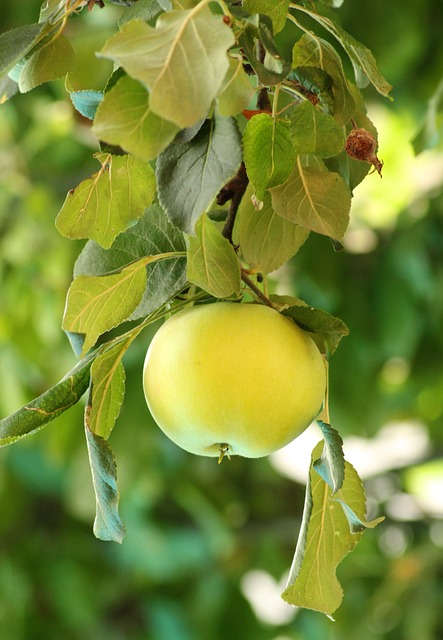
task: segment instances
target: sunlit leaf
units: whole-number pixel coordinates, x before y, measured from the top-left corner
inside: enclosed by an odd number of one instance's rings
[[[141,217],[145,208],[151,204],[155,194],[155,175],[150,165],[137,159],[130,155],[117,156],[109,154],[96,154],[97,158],[102,165],[98,173],[80,183],[75,189],[71,189],[56,219],[56,225],[60,233],[72,239],[81,239],[86,238],[95,240],[105,248],[109,248],[117,236],[129,226],[130,222]]]
[[[240,58],[230,59],[230,66],[228,72],[225,77],[223,85],[218,96],[218,106],[220,114],[224,116],[235,116],[247,107],[255,91],[243,67],[243,60]]]
[[[284,28],[288,11],[290,0],[244,0],[243,5],[244,9],[250,13],[267,14],[272,21],[274,33],[277,33]]]
[[[224,298],[240,292],[240,267],[238,259],[232,244],[222,235],[217,225],[204,213],[196,224],[196,235],[189,238],[188,261],[188,279],[215,297]]]
[[[158,158],[156,169],[159,199],[173,225],[188,233],[193,233],[195,222],[207,208],[220,189],[236,172],[242,160],[240,136],[235,120],[216,115],[210,120],[206,121],[191,141],[183,143],[179,142],[172,143]]]
[[[76,61],[76,57],[72,46],[62,33],[56,38],[51,38],[49,42],[40,48],[27,59],[22,69],[18,79],[19,88],[21,92],[26,92],[45,82],[57,79],[65,75],[74,68]]]
[[[320,442],[315,448],[312,455],[302,523],[293,563],[290,572],[287,586],[281,597],[290,604],[319,611],[331,616],[342,602],[343,592],[336,575],[337,568],[347,554],[352,551],[361,538],[362,529],[353,534],[348,517],[351,512],[360,521],[364,528],[376,526],[381,519],[365,523],[366,501],[362,483],[356,471],[349,463],[345,461],[345,475],[342,487],[334,495],[331,488],[315,470],[313,463],[321,457],[324,443]]]
[[[163,209],[159,205],[154,204],[146,210],[140,221],[118,236],[110,249],[105,250],[93,241],[88,242],[77,259],[74,270],[74,276],[100,276],[124,267],[144,256],[186,251],[186,247],[183,234],[170,223]],[[133,320],[143,317],[157,310],[171,298],[184,288],[186,281],[186,260],[184,256],[154,262],[146,266],[148,279],[146,288],[140,303],[128,319]]]
[[[273,208],[277,214],[312,231],[325,235],[340,241],[343,237],[348,225],[351,200],[351,192],[339,174],[327,171],[323,163],[319,160],[309,166],[303,166],[299,156],[297,162],[289,178],[284,184],[271,189]]]
[[[254,191],[250,186],[244,196],[237,216],[236,227],[237,238],[241,247],[242,254],[247,262],[264,274],[274,271],[295,254],[305,241],[309,234],[308,230],[285,219],[275,213],[272,208],[270,193],[265,193],[262,208],[257,210],[250,199]]]
[[[150,91],[150,106],[154,112],[182,128],[190,126],[207,115],[209,109],[221,86],[229,65],[227,51],[235,42],[233,32],[222,20],[221,16],[214,16],[207,7],[200,3],[194,9],[173,11],[163,14],[157,21],[155,28],[140,20],[134,20],[125,24],[119,33],[111,37],[105,45],[100,55],[110,58],[123,67],[129,75],[143,83]]]
[[[291,173],[296,159],[296,154],[293,146],[288,121],[279,120],[267,114],[258,114],[248,121],[243,137],[244,159],[249,179],[254,187],[257,200],[263,199],[266,188],[282,184],[287,180]]]
[[[345,75],[341,59],[331,44],[321,38],[311,35],[305,34],[295,43],[292,53],[292,65],[294,69],[298,67],[315,67],[320,69],[332,78],[332,91],[334,96],[333,115],[337,122],[341,125],[347,124],[354,115],[357,107],[351,90]]]
[[[90,370],[94,355],[89,355],[82,360],[57,384],[31,402],[25,405],[9,416],[0,421],[0,446],[8,445],[25,436],[34,433],[53,420],[78,402],[88,387],[90,378]]]
[[[126,151],[146,161],[153,159],[173,140],[179,129],[176,125],[169,121],[163,119],[154,113],[150,107],[150,100],[148,91],[137,81],[125,75],[105,95],[96,115],[93,127],[93,131],[98,138],[110,144],[119,146]]]
[[[312,154],[324,158],[332,157],[339,154],[343,150],[345,141],[345,137],[343,129],[332,117],[318,109],[308,100],[303,100],[294,110],[291,117],[291,125],[290,129],[294,146],[298,154]]]
[[[146,271],[145,267],[152,258],[143,258],[126,267],[116,274],[104,276],[80,276],[74,279],[68,291],[66,306],[63,322],[63,329],[71,332],[85,334],[85,341],[83,345],[83,353],[87,352],[95,343],[98,337],[105,332],[117,326],[129,317],[139,304],[146,286]]]
[[[96,502],[96,517],[94,523],[94,535],[101,540],[108,541],[122,542],[125,535],[125,527],[119,515],[118,508],[119,496],[116,483],[117,473],[115,458],[109,445],[105,439],[92,433],[88,426],[87,412],[86,411],[85,430],[89,459]]]

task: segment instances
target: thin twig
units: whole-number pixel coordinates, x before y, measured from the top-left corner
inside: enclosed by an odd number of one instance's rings
[[[256,285],[249,277],[243,269],[241,272],[241,279],[251,290],[260,300],[262,303],[271,308],[275,308],[272,302]]]

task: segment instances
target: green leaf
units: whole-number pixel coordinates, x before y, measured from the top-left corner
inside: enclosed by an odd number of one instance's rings
[[[267,188],[284,183],[290,177],[296,158],[296,154],[293,146],[288,121],[279,120],[267,114],[259,114],[254,116],[248,121],[243,137],[244,159],[248,176],[255,190],[255,197],[261,201]]]
[[[125,372],[121,361],[131,341],[130,339],[120,343],[96,357],[91,368],[91,382],[89,426],[91,432],[107,440],[119,415],[125,391]]]
[[[252,187],[248,187],[240,206],[236,221],[236,232],[243,256],[250,266],[256,268],[264,274],[270,273],[279,267],[295,254],[305,241],[309,234],[308,230],[285,219],[275,213],[272,208],[270,193],[265,193],[263,200],[263,207],[257,211],[251,200],[253,193]]]
[[[327,171],[325,166],[319,159],[314,164],[311,159],[308,166],[304,166],[299,156],[297,162],[288,180],[282,185],[270,189],[272,197],[272,202],[275,212],[285,218],[310,230],[330,237],[336,240],[341,241],[348,226],[351,201],[351,192],[339,174]]]
[[[94,239],[105,248],[109,248],[117,236],[129,226],[130,222],[141,217],[145,208],[151,204],[155,194],[155,177],[152,168],[147,164],[129,155],[119,156],[108,154],[96,154],[96,157],[102,165],[100,171],[70,191],[56,219],[56,225],[60,233],[72,239]]]
[[[227,239],[223,237],[216,223],[210,220],[207,215],[203,213],[196,225],[196,236],[189,237],[188,262],[188,279],[195,284],[217,298],[226,298],[234,294],[238,295],[240,291],[240,265],[233,246]]]
[[[78,91],[74,91],[70,92],[70,98],[76,110],[82,115],[88,119],[93,120],[99,105],[103,99],[103,92],[90,90],[82,90]]]
[[[8,100],[18,92],[18,86],[17,82],[12,79],[8,76],[4,76],[3,78],[0,78],[0,105],[4,103]]]
[[[353,533],[350,527],[348,517],[351,512],[364,527],[374,527],[381,519],[369,523],[365,523],[366,501],[362,483],[356,471],[349,463],[345,461],[345,473],[343,485],[334,495],[332,490],[314,468],[314,462],[320,458],[323,451],[324,443],[320,442],[313,451],[306,493],[302,524],[292,566],[290,572],[287,586],[281,597],[290,604],[322,612],[330,616],[340,606],[343,596],[342,588],[336,577],[336,569],[348,553],[353,550],[361,538],[362,532]]]
[[[342,338],[349,335],[349,330],[345,323],[339,318],[335,317],[323,310],[306,305],[299,301],[299,304],[292,305],[282,310],[282,313],[292,318],[302,329],[322,338],[326,344],[330,354],[333,354]]]
[[[243,5],[244,9],[250,13],[267,14],[272,21],[274,33],[277,33],[283,29],[286,23],[286,18],[289,8],[290,0],[244,0]]]
[[[282,58],[277,49],[273,46],[272,51],[267,50],[263,62],[260,54],[257,54],[257,41],[263,42],[262,38],[265,34],[258,31],[260,30],[251,24],[248,24],[239,37],[239,42],[246,55],[248,61],[256,73],[260,83],[266,86],[272,86],[277,84],[284,80],[290,71],[290,64]],[[272,41],[272,36],[268,34],[267,41],[268,47]]]
[[[76,61],[76,57],[72,46],[62,33],[58,37],[50,39],[49,43],[45,44],[28,58],[21,71],[18,80],[19,89],[22,93],[27,92],[39,85],[45,82],[57,79],[65,75],[74,68]]]
[[[186,247],[182,233],[170,224],[163,209],[159,205],[155,204],[146,210],[139,222],[118,236],[111,248],[107,251],[93,241],[87,243],[77,259],[74,270],[74,276],[99,276],[122,268],[144,256],[186,251]],[[133,320],[139,319],[157,310],[184,288],[186,281],[186,257],[178,257],[165,260],[160,260],[147,265],[146,269],[148,278],[146,288],[140,303],[128,319]]]
[[[247,74],[244,70],[242,58],[231,58],[228,72],[225,77],[224,82],[217,99],[219,112],[223,116],[234,116],[240,113],[246,108],[255,92],[255,88],[252,85]]]
[[[320,69],[331,77],[333,82],[332,87],[332,91],[334,96],[333,115],[337,122],[341,125],[347,124],[354,115],[357,107],[351,90],[345,75],[341,59],[331,44],[324,40],[313,35],[304,34],[296,43],[293,48],[292,55],[292,66],[295,70],[298,67],[315,67]]]
[[[113,36],[106,44],[100,55],[111,59],[124,68],[130,76],[140,81],[149,89],[151,94],[150,103],[151,109],[159,116],[174,123],[182,128],[192,125],[200,119],[206,117],[212,102],[220,89],[229,66],[227,51],[235,42],[232,30],[223,23],[221,16],[214,16],[207,7],[200,3],[194,9],[173,11],[164,14],[158,19],[155,29],[141,20],[134,20],[124,25],[119,33]]]
[[[319,108],[326,114],[331,115],[334,113],[334,107],[335,99],[333,89],[333,81],[330,75],[322,69],[317,67],[299,66],[289,73],[283,84],[286,86],[292,87],[298,92],[311,99],[315,96],[318,101]]]
[[[188,233],[193,233],[195,222],[208,207],[220,189],[236,172],[242,160],[240,138],[235,120],[215,114],[213,119],[206,121],[192,141],[183,143],[173,143],[159,156],[156,169],[159,199],[173,225]]]
[[[44,0],[40,8],[39,22],[47,21],[55,17],[58,12],[59,14],[60,8],[61,0]]]
[[[316,420],[323,433],[324,439],[324,447],[320,458],[313,461],[313,468],[328,485],[334,495],[343,486],[345,471],[345,461],[343,451],[343,440],[337,431],[329,424],[325,423],[320,420]]]
[[[305,6],[296,5],[294,8],[309,15],[333,35],[340,43],[348,55],[354,67],[356,73],[357,83],[361,86],[366,86],[370,81],[378,92],[387,97],[392,89],[392,85],[387,82],[378,69],[375,59],[371,51],[359,42],[342,28],[337,14],[324,2],[320,0],[316,0],[315,5],[315,11]]]
[[[44,36],[48,29],[48,25],[40,23],[22,26],[6,32],[0,35],[0,78],[8,73],[19,61],[23,59],[26,55]]]
[[[63,322],[63,329],[70,332],[85,334],[85,340],[82,353],[86,353],[95,343],[99,336],[127,320],[141,301],[146,285],[146,271],[145,267],[153,258],[147,257],[141,259],[125,268],[116,274],[98,277],[90,276],[80,276],[74,279],[68,291],[66,306]]]
[[[344,149],[345,137],[343,129],[332,117],[318,109],[308,100],[303,100],[294,110],[291,117],[291,133],[294,146],[298,154],[312,154],[324,158],[328,158],[337,155]]]
[[[119,146],[126,151],[146,161],[156,158],[168,145],[173,140],[179,129],[175,124],[161,118],[152,111],[148,91],[137,81],[125,75],[105,95],[103,101],[98,108],[93,127],[93,131],[98,138],[112,145]]]
[[[77,403],[88,388],[90,376],[90,366],[96,354],[90,354],[78,363],[60,382],[31,402],[25,405],[9,416],[0,421],[0,446],[11,444],[17,440],[37,431]]]
[[[431,149],[438,145],[441,140],[442,136],[441,116],[443,109],[443,78],[438,84],[432,96],[428,101],[427,108],[423,121],[412,141],[414,151],[417,155],[426,150]]]
[[[132,20],[137,19],[141,19],[147,22],[153,19],[164,10],[157,0],[138,0],[133,5],[123,12],[119,20],[119,27]]]
[[[93,530],[96,537],[101,540],[121,543],[125,535],[125,527],[118,513],[119,496],[116,483],[117,471],[115,459],[111,449],[106,440],[90,431],[86,413],[85,430],[89,459],[96,502],[96,516]]]

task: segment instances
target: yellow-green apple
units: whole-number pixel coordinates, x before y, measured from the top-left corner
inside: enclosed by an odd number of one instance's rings
[[[268,455],[286,445],[306,429],[319,412],[325,395],[326,375],[323,357],[311,337],[292,320],[276,310],[260,304],[220,302],[189,307],[168,318],[154,337],[146,355],[143,376],[145,396],[153,418],[170,439],[188,452],[222,459],[224,455],[239,455],[252,458]]]

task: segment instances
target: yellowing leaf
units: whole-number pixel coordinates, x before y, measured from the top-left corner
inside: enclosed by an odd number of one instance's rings
[[[153,159],[172,141],[179,130],[177,126],[167,120],[161,118],[152,111],[148,92],[142,84],[125,75],[106,94],[98,109],[93,126],[93,131],[97,137],[110,144],[119,146],[126,151],[146,161]]]
[[[219,90],[229,66],[227,51],[235,42],[232,30],[224,24],[221,17],[215,16],[210,12],[205,3],[199,3],[195,8],[188,10],[171,11],[164,14],[159,18],[154,28],[140,20],[133,20],[123,26],[120,32],[108,40],[100,55],[110,58],[120,65],[134,78],[141,81],[151,92],[150,106],[154,112],[182,128],[191,126],[206,116],[212,102]]]
[[[234,248],[227,239],[223,237],[217,225],[209,219],[204,213],[197,222],[195,229],[197,235],[189,237],[188,262],[188,270],[187,275],[189,280],[217,298],[224,298],[240,292],[240,266]]]
[[[244,196],[237,216],[236,229],[238,226],[238,238],[243,256],[250,265],[257,268],[264,274],[272,272],[294,255],[305,241],[309,234],[308,230],[276,214],[272,208],[270,193],[264,193],[263,206],[259,211],[255,208],[251,200],[253,190],[250,186]]]
[[[336,240],[341,241],[348,226],[351,201],[351,192],[339,174],[327,171],[323,163],[319,160],[312,166],[303,166],[299,157],[292,173],[285,183],[271,189],[273,207],[277,214],[312,231],[328,236]]]
[[[139,319],[152,313],[158,309],[181,290],[186,285],[186,247],[183,234],[172,226],[162,208],[157,204],[152,204],[145,212],[140,220],[117,237],[110,250],[105,250],[93,241],[87,243],[80,254],[74,266],[74,276],[102,276],[124,267],[145,256],[170,253],[176,252],[176,257],[166,260],[159,260],[147,265],[148,282],[141,302],[128,319],[133,320]]]
[[[234,116],[246,109],[255,91],[243,66],[243,59],[231,59],[228,73],[226,74],[224,82],[218,97],[218,103],[219,111],[222,116]]]
[[[150,206],[155,194],[155,175],[150,165],[129,155],[115,156],[108,154],[97,154],[97,158],[102,164],[100,171],[70,191],[56,219],[56,225],[60,233],[72,239],[93,239],[105,248],[109,248],[117,236],[128,227],[130,222],[141,217],[146,207]]]
[[[119,273],[101,276],[78,276],[72,283],[68,292],[65,312],[63,320],[63,329],[69,332],[85,335],[82,351],[83,355],[93,346],[99,336],[122,323],[129,318],[140,302],[146,287],[146,266],[158,260],[173,259],[183,254],[174,252],[144,257],[122,269]]]
[[[365,528],[373,528],[381,519],[365,523],[366,500],[362,483],[356,471],[349,463],[345,461],[345,474],[342,488],[334,494],[329,486],[315,470],[313,463],[321,457],[324,442],[320,442],[313,451],[308,483],[306,490],[306,499],[302,525],[297,546],[286,589],[282,595],[283,599],[290,604],[316,610],[330,615],[340,606],[343,596],[342,588],[336,576],[337,567],[348,553],[353,550],[360,539]],[[360,525],[352,527],[351,518]]]
[[[21,92],[26,92],[43,83],[48,81],[57,79],[65,75],[72,70],[75,65],[76,59],[74,51],[69,41],[61,34],[39,49],[27,60],[22,69],[18,81],[19,88]]]
[[[68,291],[66,307],[63,323],[63,329],[70,332],[85,334],[85,341],[83,345],[83,353],[85,353],[93,346],[100,335],[118,325],[129,317],[141,300],[146,284],[146,265],[149,258],[144,258],[128,266],[116,274],[104,276],[80,276],[74,279]]]

